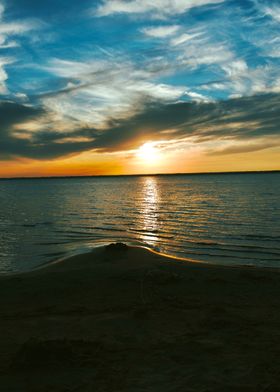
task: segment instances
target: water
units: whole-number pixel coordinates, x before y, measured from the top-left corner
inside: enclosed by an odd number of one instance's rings
[[[177,176],[109,177],[105,178],[41,179],[0,181],[0,272],[7,272],[28,270],[49,261],[91,248],[97,245],[117,241],[146,246],[166,254],[213,263],[280,267],[280,173],[265,173],[263,174],[248,174]]]

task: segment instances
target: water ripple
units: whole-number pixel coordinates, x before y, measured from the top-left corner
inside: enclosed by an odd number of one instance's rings
[[[108,242],[119,241],[146,246],[166,254],[186,258],[192,258],[211,263],[232,264],[241,264],[280,267],[280,173],[269,174],[178,176],[162,176],[103,178],[49,179],[43,181],[33,180],[0,182],[0,272],[27,270],[62,255],[70,254],[78,249],[84,250]]]

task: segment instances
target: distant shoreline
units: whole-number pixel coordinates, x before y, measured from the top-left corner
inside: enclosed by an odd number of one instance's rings
[[[132,177],[149,177],[154,176],[158,177],[169,176],[187,176],[210,175],[229,175],[244,174],[242,175],[249,174],[269,174],[280,173],[280,170],[265,170],[263,171],[240,171],[218,172],[206,172],[184,173],[161,173],[139,174],[132,174],[98,175],[86,175],[64,176],[33,176],[27,177],[29,176],[23,177],[0,177],[0,181],[21,180],[36,180],[57,179],[67,179],[90,178],[109,178]]]

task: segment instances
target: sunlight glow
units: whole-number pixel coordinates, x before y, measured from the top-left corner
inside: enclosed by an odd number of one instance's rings
[[[158,161],[160,157],[159,150],[155,145],[156,144],[152,142],[148,142],[144,144],[138,149],[138,150],[136,154],[138,158],[139,158],[144,162],[148,164],[152,164],[157,162]]]

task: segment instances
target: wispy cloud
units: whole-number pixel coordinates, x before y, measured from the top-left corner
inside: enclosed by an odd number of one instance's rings
[[[174,35],[180,28],[180,26],[176,25],[170,25],[172,26],[164,25],[166,26],[147,27],[141,29],[142,32],[146,35],[151,37],[158,38],[168,37]]]
[[[10,21],[5,21],[5,9],[4,5],[0,2],[0,50],[15,48],[19,46],[19,43],[13,38],[26,33],[39,27],[39,22],[34,20],[16,22]],[[8,79],[8,75],[6,69],[5,71],[5,66],[14,62],[16,60],[11,57],[0,57],[0,94],[6,94],[8,91],[6,83]]]
[[[192,34],[188,33],[184,33],[176,37],[171,40],[171,45],[175,46],[180,45],[186,43],[186,42],[191,40],[204,34],[201,32],[198,33],[194,33]]]
[[[239,60],[232,61],[232,63],[224,65],[223,68],[227,77],[227,81],[228,85],[231,89],[234,94],[239,94],[240,96],[257,94],[262,93],[279,92],[279,84],[280,76],[278,72],[278,68],[270,65],[264,66],[258,66],[254,68],[249,68],[247,64],[244,60],[239,59]]]
[[[5,8],[3,4],[0,4],[0,48],[16,47],[19,44],[14,41],[9,41],[11,36],[15,36],[24,34],[32,30],[37,29],[41,26],[41,23],[37,20],[32,19],[14,22],[15,21],[5,21]]]
[[[227,64],[234,60],[235,56],[234,52],[230,50],[226,44],[222,43],[216,43],[206,42],[199,47],[191,42],[182,52],[178,57],[185,65],[193,68],[197,68],[198,66],[216,64],[220,66]]]
[[[155,19],[160,18],[158,19],[164,18],[171,15],[175,15],[182,14],[192,8],[202,6],[222,3],[225,0],[156,0],[152,1],[148,0],[106,0],[94,11],[96,16],[107,16],[115,14],[145,14],[150,13],[150,17]]]
[[[254,17],[248,18],[243,18],[245,24],[251,31],[243,38],[257,48],[260,53],[261,57],[265,58],[269,57],[274,58],[280,58],[280,42],[279,33],[280,11],[280,6],[277,2],[269,1],[264,1],[254,0]]]
[[[262,7],[262,9],[265,15],[269,16],[277,22],[280,22],[280,6],[278,5],[274,5],[268,6],[266,5]]]
[[[276,147],[279,147],[279,137],[270,137],[268,138],[260,138],[260,140],[255,141],[249,140],[251,141],[242,141],[240,142],[236,141],[233,143],[232,141],[223,143],[225,146],[220,148],[211,150],[211,148],[207,153],[208,155],[212,155],[216,156],[221,155],[240,154],[253,152],[260,151]]]
[[[12,22],[4,23],[2,22],[0,26],[0,34],[5,36],[14,35],[18,35],[34,29],[38,27],[38,23],[29,21],[30,22]]]
[[[57,76],[64,77],[67,83],[66,87],[55,93],[47,94],[43,97],[44,104],[51,108],[65,114],[70,113],[80,120],[98,124],[106,122],[111,116],[122,117],[136,109],[138,110],[144,100],[174,101],[179,98],[185,93],[185,86],[175,86],[164,83],[156,83],[151,80],[153,74],[147,70],[139,68],[129,60],[125,63],[116,61],[110,58],[109,60],[82,62],[84,63],[55,59],[50,62],[47,70]]]
[[[7,93],[7,89],[6,82],[8,79],[8,75],[6,71],[5,72],[5,67],[6,65],[11,63],[12,61],[12,59],[3,57],[1,58],[0,56],[0,94],[5,94]]]

